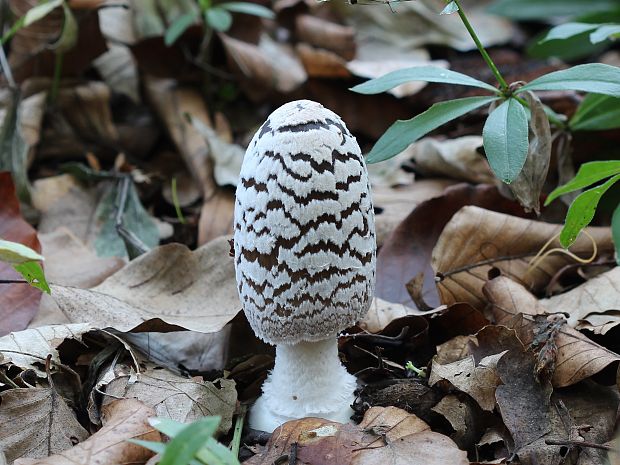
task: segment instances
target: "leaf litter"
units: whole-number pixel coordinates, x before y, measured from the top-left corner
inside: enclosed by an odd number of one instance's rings
[[[14,178],[0,172],[0,235],[42,251],[53,296],[45,296],[21,283],[0,284],[0,458],[20,464],[156,463],[150,452],[126,439],[165,440],[147,421],[155,415],[187,423],[208,415],[222,416],[217,438],[228,445],[242,405],[254,400],[273,361],[273,349],[254,337],[240,309],[229,245],[239,164],[250,138],[273,106],[298,97],[317,99],[341,115],[366,151],[389,123],[446,98],[473,96],[417,82],[393,90],[395,96],[354,96],[347,88],[381,71],[433,64],[456,70],[480,68],[479,63],[440,49],[468,50],[473,46],[461,28],[445,26],[458,18],[434,16],[434,0],[403,3],[399,11],[293,1],[275,2],[276,20],[264,21],[235,15],[231,30],[213,35],[210,63],[190,54],[199,44],[202,25],[194,24],[169,48],[161,37],[176,12],[132,1],[129,8],[97,8],[96,2],[80,2],[78,46],[67,53],[55,105],[49,104],[54,53],[45,46],[61,37],[61,9],[18,33],[7,50],[17,87],[0,99],[4,150],[0,167],[14,167]],[[442,463],[600,464],[617,460],[616,415],[619,403],[617,334],[620,311],[611,231],[604,215],[570,248],[575,257],[555,251],[564,206],[541,209],[539,218],[525,212],[511,197],[537,213],[555,175],[552,139],[542,105],[558,100],[574,110],[574,98],[566,94],[538,99],[523,93],[531,108],[528,154],[522,174],[507,190],[497,184],[481,151],[479,114],[417,142],[388,162],[370,167],[379,249],[376,297],[365,320],[344,332],[338,344],[343,362],[359,381],[352,423],[342,424],[314,418],[290,421],[261,443],[246,429],[241,456],[248,464],[299,463]],[[507,68],[515,65],[514,52],[501,44],[522,40],[513,23],[481,11],[482,1],[471,13],[484,45],[498,45],[493,56]],[[568,178],[582,155],[567,148],[565,135],[559,137],[558,176]],[[30,2],[14,1],[15,12],[26,12]],[[129,182],[121,212],[121,178]],[[0,280],[15,278],[0,263]],[[144,246],[137,259],[129,249],[137,243]],[[210,72],[208,83],[200,79],[205,68]],[[78,161],[66,174],[64,162]],[[176,199],[170,186],[177,180]]]

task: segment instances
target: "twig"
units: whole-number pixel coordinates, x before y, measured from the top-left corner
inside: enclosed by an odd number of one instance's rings
[[[296,465],[297,461],[297,457],[298,443],[296,442],[292,442],[289,457],[288,465]]]
[[[0,67],[3,71],[10,88],[15,89],[18,87],[14,79],[3,47],[0,44]]]
[[[0,279],[0,284],[28,284],[28,281],[24,280],[13,280],[9,279],[9,280]]]
[[[588,441],[572,440],[554,439],[546,439],[545,444],[549,445],[572,446],[582,447],[586,447],[604,450],[611,451],[617,450],[615,448],[609,445],[605,444],[601,444],[595,443]]]

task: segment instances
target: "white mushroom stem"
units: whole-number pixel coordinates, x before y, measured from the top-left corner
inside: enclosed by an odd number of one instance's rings
[[[356,380],[354,376],[348,373],[339,360],[336,337],[315,342],[303,342],[291,345],[281,344],[276,346],[276,355],[275,366],[262,387],[263,394],[256,402],[251,412],[249,423],[251,428],[271,432],[286,421],[306,417],[318,417],[344,423],[348,422],[352,412],[351,405],[354,399]]]

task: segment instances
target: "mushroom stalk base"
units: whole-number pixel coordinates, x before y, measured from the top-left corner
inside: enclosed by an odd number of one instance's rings
[[[276,355],[275,366],[262,387],[263,394],[255,403],[250,413],[249,426],[254,429],[270,432],[285,422],[295,419],[307,417],[317,417],[344,423],[348,422],[353,412],[351,408],[354,398],[354,391],[356,387],[356,378],[347,372],[338,358],[337,339],[333,338],[312,342],[303,342],[291,345],[281,344],[276,346]]]

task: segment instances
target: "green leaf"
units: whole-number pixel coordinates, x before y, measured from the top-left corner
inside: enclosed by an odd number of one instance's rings
[[[51,0],[44,3],[42,3],[32,8],[25,14],[23,26],[26,27],[42,19],[46,16],[52,11],[63,4],[63,0]]]
[[[65,53],[74,47],[77,41],[78,35],[78,24],[73,13],[67,4],[63,3],[64,20],[61,35],[50,47],[56,53]]]
[[[616,182],[620,179],[620,174],[617,174],[603,184],[583,192],[571,203],[566,218],[565,224],[560,234],[560,242],[563,247],[567,248],[575,241],[582,229],[588,225],[594,216],[597,206],[603,194]]]
[[[581,103],[569,123],[572,130],[579,130],[586,131],[614,129],[620,127],[620,98],[596,94],[588,94]]]
[[[187,29],[191,25],[197,20],[198,16],[197,12],[191,12],[182,15],[176,18],[168,28],[165,34],[164,41],[166,46],[171,46]]]
[[[611,37],[617,37],[620,33],[620,25],[616,24],[612,24],[608,25],[603,25],[595,31],[590,34],[590,41],[594,44],[605,41]]]
[[[409,120],[398,120],[381,136],[368,155],[366,163],[375,163],[389,159],[400,153],[412,143],[438,127],[467,113],[495,101],[498,97],[469,97],[434,104],[429,109]]]
[[[552,40],[565,39],[584,33],[584,32],[596,30],[599,26],[598,24],[593,24],[574,22],[570,22],[551,28],[543,39],[538,42],[543,43]]]
[[[574,178],[562,186],[558,187],[550,193],[545,202],[545,206],[549,204],[554,200],[560,196],[583,188],[609,177],[620,173],[620,161],[596,161],[582,164]]]
[[[165,451],[158,465],[165,465],[186,464],[192,460],[198,451],[206,445],[208,438],[211,438],[217,429],[219,422],[219,418],[215,417],[206,417],[187,426],[175,436],[167,446]]]
[[[441,11],[440,15],[448,15],[456,12],[459,10],[458,5],[456,2],[452,1],[451,2],[447,4],[445,8]]]
[[[542,18],[548,18],[556,16],[573,16],[596,12],[608,11],[617,7],[617,0],[543,0],[499,0],[494,2],[489,9],[492,13],[516,19],[528,19],[539,20]]]
[[[565,61],[571,61],[590,56],[599,53],[608,46],[608,42],[596,44],[592,44],[589,37],[588,31],[563,39],[551,40],[543,42],[538,41],[545,35],[541,34],[538,38],[533,39],[527,49],[527,54],[532,57],[541,58],[557,57]]]
[[[240,465],[239,461],[229,448],[218,442],[213,438],[209,438],[205,447],[201,449],[197,452],[196,457],[202,462],[211,465]]]
[[[596,93],[620,97],[620,68],[614,66],[598,63],[594,63],[575,66],[571,68],[550,73],[540,77],[534,80],[517,90],[518,93],[528,90],[572,90]]]
[[[246,2],[229,2],[227,3],[222,3],[218,5],[220,7],[231,12],[240,13],[246,14],[269,19],[275,19],[275,13],[271,10],[259,4]]]
[[[28,158],[29,148],[23,135],[21,126],[22,114],[26,107],[22,102],[21,93],[19,89],[9,89],[6,96],[4,110],[4,114],[0,116],[0,171],[10,171],[16,186],[17,195],[21,202],[30,203],[30,184],[28,178]]]
[[[483,129],[483,145],[491,168],[497,177],[508,184],[515,180],[521,171],[527,157],[528,149],[528,122],[527,111],[520,102],[513,98],[509,98],[496,108],[488,117]]]
[[[205,13],[205,20],[208,25],[214,29],[220,32],[225,32],[231,27],[232,23],[232,16],[230,12],[218,6],[208,9]]]
[[[167,445],[161,442],[151,441],[132,439],[127,439],[128,442],[141,446],[156,453],[163,454]]]
[[[51,293],[50,289],[41,266],[38,262],[34,261],[26,262],[13,265],[13,268],[27,280],[29,284],[49,294]]]
[[[1,261],[13,264],[18,264],[31,261],[42,261],[45,259],[41,255],[32,249],[20,243],[4,240],[0,240],[0,261]]]
[[[612,216],[611,226],[612,236],[616,252],[616,261],[619,266],[620,264],[620,203],[615,209]]]
[[[421,66],[394,71],[378,78],[372,79],[351,88],[352,91],[363,94],[377,94],[383,92],[410,81],[420,81],[440,83],[457,84],[482,88],[497,93],[498,89],[486,83],[470,77],[464,74],[438,67],[432,66]]]

